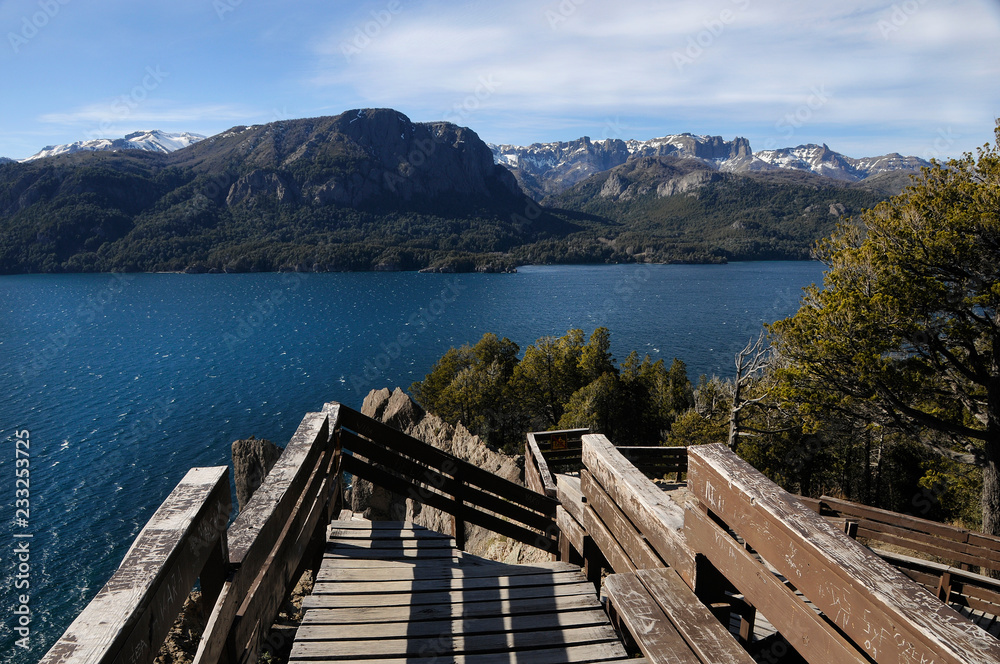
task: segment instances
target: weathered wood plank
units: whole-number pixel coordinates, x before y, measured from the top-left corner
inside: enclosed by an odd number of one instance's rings
[[[557,503],[554,499],[537,493],[520,485],[506,480],[392,428],[382,423],[367,417],[339,403],[341,426],[382,444],[449,474],[459,473],[464,481],[506,498],[513,502],[554,518]]]
[[[374,559],[386,561],[416,561],[441,559],[458,561],[458,552],[453,548],[443,549],[360,549],[352,551],[333,551],[325,552],[323,556],[324,560],[333,559],[342,559],[355,560]]]
[[[366,624],[384,622],[401,622],[414,624],[426,620],[449,620],[519,616],[553,612],[563,613],[596,609],[602,607],[592,591],[590,594],[532,598],[449,604],[432,604],[413,607],[406,605],[386,607],[311,608],[305,615],[302,624]]]
[[[689,586],[694,587],[696,581],[695,560],[694,553],[687,547],[683,534],[683,511],[680,506],[664,497],[663,492],[622,456],[604,435],[595,434],[583,436],[583,460],[586,467],[614,502],[643,535],[662,559],[677,571]]]
[[[364,462],[353,456],[344,456],[343,461],[344,470],[402,495],[409,495],[430,506],[460,517],[469,523],[473,523],[515,540],[552,553],[557,552],[557,539],[546,533],[537,533],[515,524],[478,510],[467,504],[458,502],[447,496],[430,490],[428,488],[398,477]],[[554,520],[551,525],[551,531],[556,532]]]
[[[880,524],[862,520],[858,525],[857,536],[897,546],[960,563],[989,568],[999,568],[1000,562],[990,559],[997,554],[985,550],[918,532],[911,531],[886,524]]]
[[[389,659],[381,658],[363,659],[366,664],[563,664],[616,662],[620,664],[646,664],[645,659],[629,659],[626,655],[622,655],[623,648],[618,642],[592,643],[584,646],[565,646],[553,645],[549,647],[542,646],[528,651],[512,651],[493,653],[461,654],[451,655],[445,658],[430,652],[418,657],[394,658]],[[298,662],[317,661],[313,658],[298,659],[294,650],[290,662]]]
[[[588,507],[593,509],[600,517],[602,522],[606,525],[611,535],[627,555],[633,567],[637,569],[661,568],[666,566],[641,534],[601,487],[587,470],[582,470],[581,475],[581,489],[588,498]]]
[[[698,658],[689,648],[683,638],[634,574],[615,574],[605,578],[605,591],[617,617],[626,627],[645,657],[653,664],[699,664]]]
[[[586,535],[583,525],[579,522],[566,510],[561,507],[557,511],[557,525],[560,532],[560,536],[566,538],[576,551],[581,554],[584,546],[583,542]]]
[[[525,482],[532,490],[552,498],[556,498],[556,484],[545,457],[539,448],[535,434],[530,432],[526,435],[525,454]]]
[[[598,549],[613,571],[617,573],[633,572],[637,569],[628,554],[596,512],[592,506],[588,505],[584,515],[584,526],[593,543]],[[599,581],[596,569],[588,570],[588,576]],[[596,567],[599,562],[599,559],[591,563]]]
[[[401,566],[415,568],[418,562],[421,570],[431,568],[436,566],[442,568],[452,568],[464,562],[461,558],[455,559],[420,559],[398,560],[364,559],[354,559],[342,557],[323,558],[322,565],[331,569],[346,570],[379,569],[379,570],[394,569]]]
[[[359,596],[376,594],[417,593],[425,592],[486,590],[490,589],[527,587],[531,586],[544,587],[554,587],[559,585],[586,582],[581,572],[549,575],[527,575],[454,579],[439,579],[403,581],[389,581],[371,582],[359,588],[357,584],[345,584],[337,581],[316,583],[312,591],[313,595],[344,595]]]
[[[562,507],[574,517],[578,522],[582,524],[583,518],[583,512],[585,505],[585,499],[581,487],[580,478],[567,475],[561,474],[556,476],[557,488],[557,497]]]
[[[893,661],[980,662],[1000,662],[1000,643],[941,602],[916,583],[835,528],[729,451],[724,444],[689,448],[689,488],[713,511],[720,516],[842,629],[857,644],[877,660]]]
[[[580,573],[580,568],[575,565],[563,563],[523,565],[505,565],[498,563],[494,565],[424,568],[410,565],[396,566],[380,569],[368,569],[364,570],[337,568],[328,565],[321,568],[317,575],[317,582],[366,583],[377,581],[405,581],[431,579],[466,579],[503,576],[548,576],[569,573]]]
[[[946,565],[878,549],[873,549],[874,553],[932,592],[936,592],[939,587],[942,576],[946,575],[950,576],[951,602],[967,605],[971,608],[995,615],[1000,614],[1000,581],[986,576]]]
[[[328,527],[328,537],[332,540],[348,542],[356,540],[360,541],[375,540],[410,541],[414,540],[429,541],[441,540],[451,542],[455,541],[452,536],[424,529],[415,529],[410,527],[362,529],[345,528],[335,525],[339,522],[335,522]]]
[[[384,538],[376,539],[351,539],[329,538],[327,544],[326,551],[333,553],[335,549],[342,549],[349,552],[360,549],[383,549],[394,550],[412,549],[416,550],[447,549],[456,549],[454,539],[434,538],[426,538],[407,540],[396,540]]]
[[[757,608],[807,661],[817,664],[833,663],[844,664],[864,664],[867,660],[850,641],[844,638],[830,622],[802,601],[793,590],[785,585],[738,542],[716,524],[706,515],[696,510],[686,510],[685,528],[689,543],[694,549],[706,556],[721,573],[732,582],[753,606]]]
[[[388,595],[375,597],[366,596],[312,595],[304,599],[304,608],[336,608],[388,606],[414,606],[427,604],[491,602],[496,603],[507,600],[547,598],[569,595],[584,595],[593,596],[594,588],[590,583],[579,583],[546,587],[504,588],[463,592],[459,591],[430,592],[411,594]]]
[[[210,468],[197,468],[190,470],[152,516],[135,540],[115,573],[41,660],[44,664],[124,662],[151,662],[170,629],[198,575],[224,533],[231,508],[231,501],[227,466]]]
[[[303,624],[296,633],[296,640],[307,641],[334,641],[383,639],[387,638],[400,639],[410,637],[431,637],[443,634],[461,634],[466,636],[486,633],[549,630],[558,630],[569,627],[591,627],[608,625],[608,617],[601,608],[584,611],[547,613],[528,616],[503,616],[472,619],[464,618],[440,621],[377,623],[366,624],[362,627],[352,624]]]
[[[825,506],[841,515],[846,515],[905,528],[911,530],[935,535],[941,538],[953,540],[957,542],[967,542],[969,538],[968,530],[929,520],[902,514],[826,496],[822,496],[819,500]]]
[[[325,642],[305,641],[296,641],[293,647],[293,658],[303,659],[311,657],[339,660],[356,659],[360,657],[394,657],[435,655],[439,657],[449,657],[460,654],[485,653],[500,651],[521,651],[544,647],[618,643],[617,636],[609,624],[599,626],[568,628],[556,631],[520,631],[516,633],[482,634],[440,634],[432,638],[415,638],[342,641],[335,642],[335,649]]]
[[[754,660],[733,637],[675,572],[671,569],[637,570],[636,575],[673,624],[692,650],[702,662],[725,662],[729,664],[754,664]]]
[[[270,551],[299,498],[319,459],[327,449],[330,435],[327,416],[322,413],[307,413],[289,443],[259,488],[229,529],[229,544],[231,561],[235,564],[250,563],[259,565]],[[252,552],[260,560],[246,560]]]

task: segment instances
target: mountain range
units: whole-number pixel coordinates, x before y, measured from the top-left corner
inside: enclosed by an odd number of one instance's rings
[[[930,163],[916,157],[905,157],[896,153],[871,158],[855,159],[831,150],[828,146],[812,144],[753,152],[747,139],[740,137],[728,142],[719,136],[702,136],[685,133],[642,141],[614,139],[592,141],[587,137],[567,142],[540,143],[524,146],[489,144],[495,161],[511,170],[525,190],[539,200],[561,193],[588,177],[621,165],[632,159],[663,156],[697,160],[720,172],[739,173],[792,171],[810,173],[845,182],[858,182],[882,173],[900,171],[916,171]]]
[[[731,260],[808,258],[811,244],[829,233],[841,216],[855,214],[898,191],[921,161],[896,155],[856,161],[818,145],[753,153],[747,140],[684,134],[646,141],[577,141],[527,146],[488,146],[470,129],[445,122],[415,123],[392,109],[354,109],[340,115],[234,127],[213,137],[141,131],[121,139],[51,146],[26,161],[0,163],[0,272],[360,270],[503,271],[523,263],[636,262],[721,262]]]

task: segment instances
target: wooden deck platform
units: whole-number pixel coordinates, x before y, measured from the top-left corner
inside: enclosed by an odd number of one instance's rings
[[[452,538],[413,524],[343,520],[332,522],[328,532],[328,544],[313,592],[304,602],[305,616],[296,636],[290,662],[363,660],[367,664],[435,663],[484,664],[545,664],[561,662],[623,662],[629,658],[597,598],[594,587],[575,565],[557,562],[527,565],[506,565],[458,551]]]

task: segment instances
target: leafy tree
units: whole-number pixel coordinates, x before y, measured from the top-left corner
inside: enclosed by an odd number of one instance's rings
[[[1000,126],[998,122],[995,146],[981,147],[976,158],[970,155],[925,169],[921,179],[898,196],[861,215],[860,223],[844,223],[835,235],[817,246],[817,256],[829,266],[823,290],[809,288],[799,313],[772,326],[775,347],[784,365],[779,371],[786,386],[782,398],[800,403],[807,416],[826,410],[850,414],[859,419],[873,414],[899,429],[915,433],[923,444],[950,458],[982,466],[982,527],[987,534],[1000,534],[1000,258]]]
[[[610,352],[610,331],[603,326],[595,329],[586,345],[582,348],[579,363],[582,380],[589,382],[596,380],[606,373],[615,371],[614,359]]]
[[[692,405],[689,409],[679,414],[671,428],[668,444],[678,446],[685,446],[724,442],[727,436],[729,409],[732,391],[731,385],[714,376],[709,378],[702,374],[699,379],[698,386],[693,390]]]
[[[506,338],[500,339],[488,332],[475,346],[464,345],[457,349],[451,348],[438,360],[424,379],[411,385],[410,391],[423,407],[452,423],[461,422],[493,445],[502,446],[523,435],[523,416],[516,401],[510,392],[510,382],[516,365],[519,346]]]
[[[566,405],[558,426],[563,429],[582,428],[589,428],[593,431],[603,433],[618,444],[623,444],[618,427],[622,417],[623,405],[622,383],[616,372],[606,372],[592,382],[576,391],[571,397]]]
[[[558,425],[566,404],[574,392],[584,385],[580,364],[584,344],[582,330],[574,329],[562,337],[543,337],[527,348],[514,373],[514,380],[516,388],[528,411],[540,417],[546,428]]]
[[[543,337],[527,348],[519,361],[517,344],[488,333],[475,345],[449,349],[435,364],[423,380],[415,382],[409,390],[425,409],[456,425],[459,421],[494,445],[513,451],[523,445],[523,435],[528,430],[587,427],[606,434],[619,444],[656,444],[663,441],[675,418],[695,402],[684,363],[675,359],[668,371],[661,359],[655,362],[631,353],[619,369],[610,353],[610,332],[604,327],[596,329],[585,344],[583,331],[575,328],[562,337]]]

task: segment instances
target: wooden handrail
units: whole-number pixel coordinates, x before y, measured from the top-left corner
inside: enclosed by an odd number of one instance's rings
[[[96,664],[124,662],[151,662],[159,650],[195,581],[208,568],[219,572],[225,569],[225,528],[232,508],[227,466],[191,469],[153,515],[139,534],[116,572],[42,659],[43,664]],[[202,577],[202,586],[221,587],[221,579],[209,579]]]
[[[42,660],[45,664],[152,663],[197,578],[201,579],[204,600],[212,609],[194,661],[208,663],[254,660],[261,646],[261,638],[276,617],[280,605],[300,575],[309,542],[317,542],[334,511],[340,473],[339,452],[331,435],[331,416],[326,413],[307,414],[292,439],[251,500],[227,531],[232,505],[227,467],[193,469],[186,475],[139,534],[116,573]]]
[[[448,463],[455,473],[459,474],[464,482],[488,489],[495,486],[505,499],[549,516],[555,517],[557,501],[533,491],[523,486],[509,482],[475,465],[458,458],[345,406],[338,404],[340,409],[340,426],[355,432],[388,448],[439,469]]]
[[[607,497],[607,502],[618,510],[633,524],[643,540],[666,565],[674,568],[690,587],[694,587],[696,577],[694,553],[688,548],[681,531],[684,518],[682,508],[670,500],[640,471],[624,457],[608,438],[600,434],[592,434],[583,436],[583,464]],[[640,560],[650,557],[634,552],[629,558]],[[593,506],[588,504],[586,515],[593,513]],[[598,494],[589,495],[585,492],[588,502]]]
[[[340,405],[341,438],[344,448],[353,454],[344,457],[344,470],[393,492],[448,513],[456,519],[455,536],[458,541],[464,534],[464,522],[473,523],[520,542],[554,553],[557,549],[556,500],[504,479],[439,449],[345,407]]]
[[[320,543],[339,491],[340,453],[332,432],[336,428],[338,412],[336,408],[329,412],[307,414],[276,463],[244,509],[229,529],[230,560],[233,570],[213,608],[194,660],[198,664],[213,664],[220,661],[238,662],[255,661],[265,635],[304,566],[305,549],[309,541]]]
[[[538,493],[555,498],[557,489],[555,480],[544,455],[539,446],[535,433],[528,433],[526,437],[525,450],[525,483],[527,487]]]

